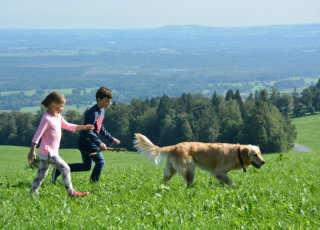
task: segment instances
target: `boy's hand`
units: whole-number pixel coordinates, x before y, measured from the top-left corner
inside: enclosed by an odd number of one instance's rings
[[[30,151],[28,155],[28,162],[31,163],[32,163],[33,159],[36,159],[36,155],[34,151]]]
[[[112,142],[114,144],[115,144],[119,145],[120,143],[120,141],[119,140],[115,138]]]
[[[107,146],[103,143],[101,143],[100,146],[100,150],[102,151],[106,151],[107,150]]]

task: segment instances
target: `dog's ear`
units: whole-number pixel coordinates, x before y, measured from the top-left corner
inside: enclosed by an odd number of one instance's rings
[[[241,154],[244,159],[244,160],[248,160],[249,159],[249,155],[250,149],[247,147],[243,147],[241,150]]]

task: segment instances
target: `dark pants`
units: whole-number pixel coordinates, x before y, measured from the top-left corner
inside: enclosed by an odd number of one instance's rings
[[[82,159],[83,163],[79,163],[69,164],[70,170],[72,172],[88,171],[91,170],[93,162],[95,162],[95,165],[92,172],[91,177],[91,181],[95,182],[99,180],[101,176],[101,173],[104,167],[105,163],[105,161],[101,152],[97,152],[99,153],[91,157],[86,151],[80,150],[81,152]],[[56,177],[58,176],[57,174]]]

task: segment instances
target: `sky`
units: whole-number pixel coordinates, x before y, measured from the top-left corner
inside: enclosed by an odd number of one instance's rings
[[[126,29],[133,28],[155,28],[170,25],[196,25],[218,27],[227,27],[250,26],[290,24],[297,24],[320,23],[320,0],[0,0],[0,28],[30,28],[53,29],[90,28]]]

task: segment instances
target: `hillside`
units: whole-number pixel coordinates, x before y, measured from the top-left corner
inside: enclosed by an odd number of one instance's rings
[[[320,151],[320,146],[319,142],[320,138],[320,128],[319,130],[320,124],[320,115],[313,115],[311,116],[306,116],[298,118],[293,119],[293,123],[295,124],[297,133],[298,133],[297,138],[295,142],[306,146],[310,148],[315,151]]]

